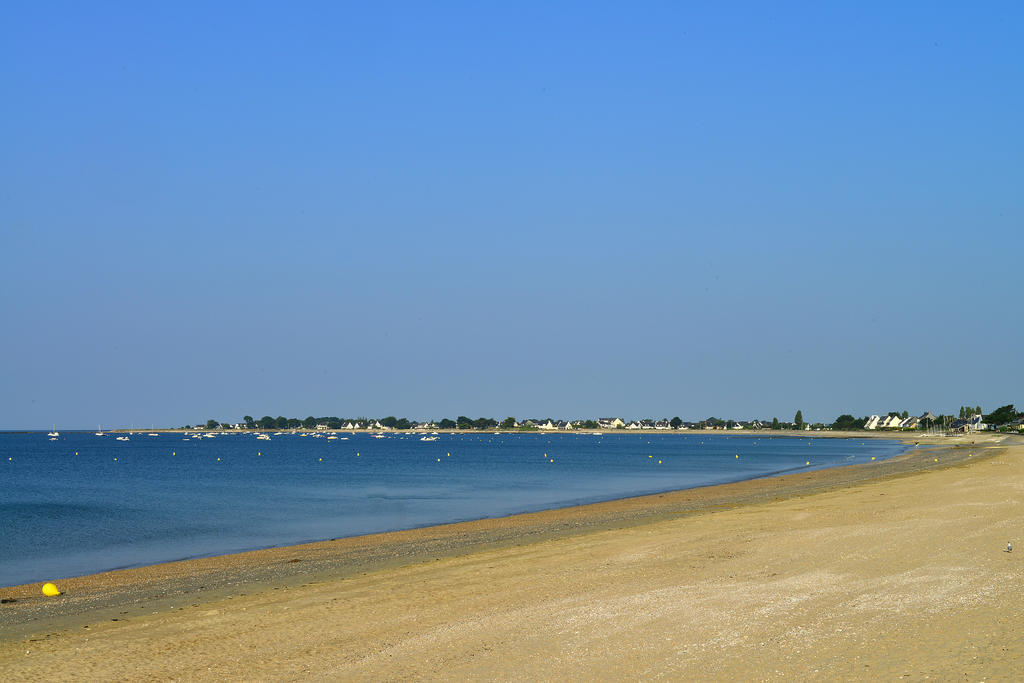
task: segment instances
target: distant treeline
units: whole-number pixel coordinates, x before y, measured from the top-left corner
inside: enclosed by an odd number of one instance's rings
[[[805,423],[799,409],[791,422],[784,422],[775,417],[770,420],[728,420],[712,417],[697,421],[685,421],[678,417],[660,420],[644,419],[627,422],[617,418],[607,418],[565,421],[548,418],[519,420],[510,416],[501,421],[491,418],[481,417],[474,419],[461,415],[454,419],[446,418],[436,421],[415,421],[402,417],[389,416],[381,418],[328,416],[299,418],[266,415],[258,419],[246,415],[240,423],[222,422],[212,419],[196,424],[194,428],[217,429],[239,428],[272,430],[325,428],[330,430],[349,429],[396,429],[486,430],[495,429],[531,431],[541,429],[721,429],[726,430],[745,429],[800,430],[810,429],[857,430],[868,428],[886,428],[879,423],[878,416],[855,417],[850,414],[842,414],[831,423]],[[925,414],[919,418],[910,418],[908,411],[890,411],[881,419],[892,418],[891,423],[913,424],[903,429],[926,429],[954,426],[958,423],[980,416],[983,422],[992,427],[1019,426],[1024,413],[1016,411],[1013,404],[1008,404],[984,415],[980,406],[961,406],[958,416]],[[194,425],[184,425],[188,430]]]

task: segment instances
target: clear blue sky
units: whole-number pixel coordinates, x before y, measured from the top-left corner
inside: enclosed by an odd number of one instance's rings
[[[0,330],[0,428],[155,426],[255,415],[485,416],[770,417],[832,420],[840,413],[955,411],[963,404],[1022,403],[1021,229],[1024,223],[1024,5],[1018,2],[680,3],[312,3],[98,2],[8,2],[0,26]]]

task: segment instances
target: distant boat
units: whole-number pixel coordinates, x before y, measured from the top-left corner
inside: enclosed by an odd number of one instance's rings
[[[271,440],[271,436],[264,434],[258,434],[256,438],[259,440]]]
[[[48,432],[47,436],[52,437],[59,437],[59,432],[55,431],[53,431],[49,433]]]
[[[439,436],[425,436],[421,437],[420,441],[434,441],[439,440]]]
[[[128,441],[130,440],[128,436],[119,436],[115,438],[117,439],[115,440],[122,441]]]
[[[149,433],[148,436],[153,437],[157,437],[160,435],[157,433]]]
[[[98,425],[98,431],[94,434],[97,436],[103,436],[105,435],[103,431],[102,430],[101,425]]]

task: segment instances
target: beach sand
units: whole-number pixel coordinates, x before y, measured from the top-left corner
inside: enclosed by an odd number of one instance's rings
[[[0,589],[0,597],[16,601],[0,605],[0,677],[5,680],[126,679],[578,679],[958,678],[1004,680],[1020,678],[1024,618],[1019,608],[1024,511],[1024,446],[1019,438],[975,436],[942,440],[946,448],[919,448],[893,461],[504,518],[169,564],[59,581],[66,595],[48,600],[35,585]],[[1005,552],[1007,542],[1022,543],[1018,551]]]

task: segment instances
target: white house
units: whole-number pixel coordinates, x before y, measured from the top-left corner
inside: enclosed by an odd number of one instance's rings
[[[880,417],[877,415],[871,415],[868,419],[864,426],[864,429],[873,430],[879,427]]]
[[[901,422],[899,426],[902,429],[916,429],[920,422],[920,418],[915,417],[911,416]]]
[[[891,429],[898,428],[902,420],[902,418],[898,415],[887,415],[882,421],[879,425],[879,428],[887,429]]]

